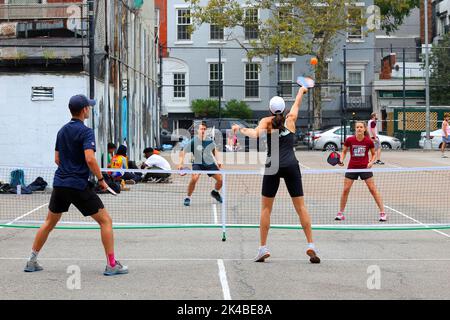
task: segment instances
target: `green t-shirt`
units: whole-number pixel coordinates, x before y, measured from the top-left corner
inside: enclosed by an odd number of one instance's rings
[[[193,164],[211,165],[216,163],[213,153],[216,147],[216,145],[213,140],[201,140],[197,137],[192,138],[185,146],[183,150],[187,153],[192,152],[194,156],[193,159]]]

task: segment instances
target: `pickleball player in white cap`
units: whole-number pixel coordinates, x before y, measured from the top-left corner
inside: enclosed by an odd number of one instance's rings
[[[273,205],[279,186],[281,178],[283,178],[303,228],[307,241],[307,246],[306,253],[310,258],[310,263],[320,263],[320,259],[317,255],[317,251],[314,245],[312,237],[311,220],[304,201],[304,197],[301,175],[299,165],[294,152],[294,139],[298,114],[304,92],[305,93],[309,90],[305,87],[301,86],[296,97],[295,101],[288,114],[285,116],[285,103],[284,99],[278,96],[274,96],[269,103],[269,108],[272,115],[261,119],[256,129],[248,128],[240,128],[237,124],[232,127],[243,134],[252,138],[260,137],[265,132],[267,132],[267,142],[268,150],[262,186],[262,201],[260,221],[260,246],[257,255],[254,259],[255,262],[263,262],[271,255],[266,245],[270,224],[270,217]],[[278,155],[276,146],[273,144],[278,144]]]

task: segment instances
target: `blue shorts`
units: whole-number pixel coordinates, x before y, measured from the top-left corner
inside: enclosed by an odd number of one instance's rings
[[[192,166],[192,170],[197,171],[219,171],[219,169],[216,164],[207,165],[205,164],[193,164]],[[213,176],[215,174],[208,174],[209,177]]]
[[[445,136],[442,136],[442,141],[448,144],[450,143],[450,135],[447,139]]]

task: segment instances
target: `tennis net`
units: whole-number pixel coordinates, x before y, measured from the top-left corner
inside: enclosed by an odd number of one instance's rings
[[[149,173],[165,173],[171,176],[165,181],[152,181],[125,185],[125,189],[116,196],[106,193],[98,194],[112,217],[115,227],[121,228],[212,227],[216,228],[257,227],[259,223],[261,199],[262,171],[219,171],[224,183],[221,192],[223,203],[216,201],[211,195],[215,181],[206,175],[219,172],[195,171],[185,170],[186,175],[182,176],[179,171],[145,170],[121,170],[126,172],[144,176]],[[382,198],[387,216],[387,222],[379,222],[379,210],[365,183],[360,180],[355,181],[350,192],[345,212],[346,221],[335,221],[343,188],[345,169],[316,170],[302,170],[302,177],[305,203],[315,228],[348,229],[397,229],[450,228],[450,213],[446,200],[446,190],[442,188],[450,178],[450,167],[435,167],[431,168],[378,168],[373,170],[375,184]],[[3,184],[0,190],[0,225],[4,227],[34,227],[40,225],[47,215],[55,168],[30,168],[0,167],[0,180]],[[272,226],[276,228],[299,228],[299,220],[284,182],[282,180],[274,203],[271,219]],[[86,227],[96,222],[84,216],[72,205],[68,212],[63,214],[61,226]],[[10,182],[12,172],[17,169],[23,170],[24,178],[21,194],[14,194],[17,188],[8,189],[6,183]],[[189,206],[184,205],[188,183],[194,173],[201,173]],[[40,177],[48,183],[46,189],[26,194],[28,185]],[[101,169],[105,171],[118,171],[109,169]]]

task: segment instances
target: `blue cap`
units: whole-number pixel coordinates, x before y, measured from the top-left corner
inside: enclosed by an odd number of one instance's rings
[[[78,111],[83,109],[84,107],[91,106],[95,106],[96,102],[94,99],[88,99],[85,95],[79,94],[80,95],[75,95],[70,98],[69,105],[69,109],[74,111]]]

